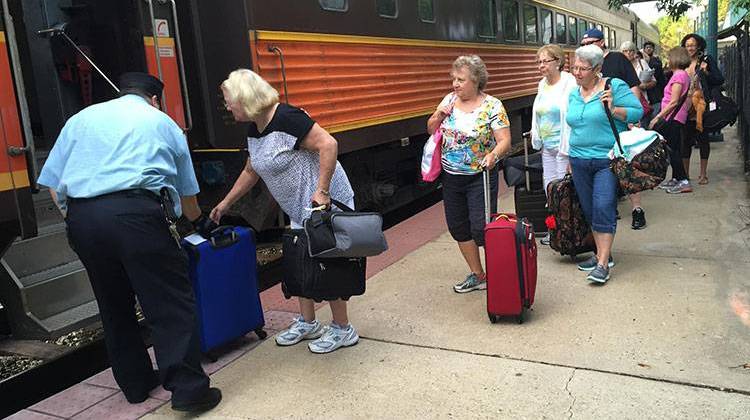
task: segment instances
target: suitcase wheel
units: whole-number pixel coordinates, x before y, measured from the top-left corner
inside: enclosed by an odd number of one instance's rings
[[[254,330],[255,333],[261,341],[267,338],[267,332],[261,328],[257,328],[259,329]]]
[[[518,324],[523,324],[524,320],[524,316],[525,308],[522,307],[521,311],[517,318],[518,320]]]
[[[488,312],[488,316],[491,323],[496,323],[499,321],[499,317],[496,315],[489,313]]]

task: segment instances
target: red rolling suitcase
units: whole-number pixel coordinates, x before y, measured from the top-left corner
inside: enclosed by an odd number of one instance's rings
[[[489,194],[489,174],[484,171],[485,210],[487,223],[485,227],[485,258],[487,281],[487,310],[490,321],[495,324],[501,316],[515,316],[522,323],[525,310],[531,307],[534,301],[537,277],[537,250],[533,227],[526,218],[517,219],[514,214],[490,215]]]

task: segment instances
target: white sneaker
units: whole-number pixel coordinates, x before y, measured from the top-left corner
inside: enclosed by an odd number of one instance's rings
[[[671,178],[673,179],[663,181],[658,187],[659,188],[665,190],[667,190],[675,186],[678,182],[675,178]]]
[[[279,332],[275,338],[277,345],[284,346],[288,346],[296,344],[303,340],[316,339],[322,336],[324,331],[323,325],[318,321],[316,320],[310,323],[306,322],[300,317],[296,317],[288,329]]]
[[[331,325],[325,328],[325,331],[322,336],[318,339],[309,343],[308,347],[311,352],[320,354],[332,352],[341,347],[347,347],[357,344],[359,337],[356,331],[351,324],[346,327],[339,327],[332,323]]]

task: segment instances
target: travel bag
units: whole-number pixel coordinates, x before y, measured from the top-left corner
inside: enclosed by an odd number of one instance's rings
[[[374,212],[356,212],[338,200],[330,200],[340,211],[315,209],[303,224],[310,257],[319,258],[360,257],[374,256],[386,251],[388,247],[382,228],[382,217],[380,213]]]
[[[268,335],[263,329],[265,322],[259,295],[256,262],[256,243],[252,228],[221,226],[213,230],[209,239],[195,245],[187,240],[181,241],[189,260],[189,275],[193,285],[200,328],[201,349],[204,353],[253,331],[262,340]]]
[[[485,227],[485,256],[487,287],[487,312],[491,322],[496,323],[500,317],[515,316],[519,323],[523,322],[525,310],[531,308],[534,302],[537,278],[537,247],[533,229],[528,220],[509,213],[494,215],[490,215],[489,178],[487,171],[484,171],[485,216],[487,223]]]
[[[596,247],[590,225],[586,220],[570,174],[566,174],[562,179],[552,181],[548,186],[548,206],[550,214],[547,219],[550,237],[550,247],[562,255],[569,255],[574,261],[578,254],[595,251]]]
[[[524,166],[523,164],[524,182],[520,185],[515,185],[514,190],[514,195],[515,213],[519,219],[526,218],[531,224],[535,233],[546,233],[547,231],[545,220],[548,214],[546,195],[543,188],[541,152],[530,155],[528,154],[527,136],[525,134],[524,139]],[[533,163],[531,160],[535,155],[537,157]]]
[[[366,257],[314,258],[309,255],[306,233],[301,229],[294,229],[282,234],[283,264],[282,291],[287,299],[294,296],[312,299],[317,302],[340,299],[347,300],[352,296],[365,294],[366,262]]]

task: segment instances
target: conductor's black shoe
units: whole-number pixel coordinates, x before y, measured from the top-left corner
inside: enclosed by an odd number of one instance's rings
[[[207,411],[218,405],[222,398],[222,393],[218,388],[210,387],[202,397],[190,401],[180,402],[172,401],[172,409],[176,411],[190,412],[195,413]]]
[[[160,385],[160,380],[159,382],[157,371],[154,371],[154,375],[148,379],[148,381],[144,391],[133,393],[128,393],[122,392],[125,396],[127,401],[132,404],[136,404],[141,403],[148,399],[150,392]]]

